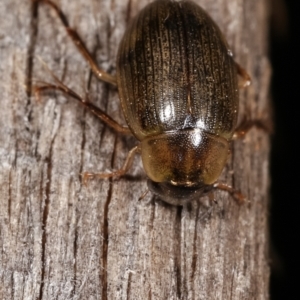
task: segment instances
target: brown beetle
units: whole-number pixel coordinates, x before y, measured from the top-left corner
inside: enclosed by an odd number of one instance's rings
[[[157,0],[146,6],[135,18],[125,33],[118,50],[116,79],[99,68],[75,31],[70,27],[64,15],[54,3],[48,0],[41,0],[55,9],[69,34],[80,51],[87,60],[96,76],[103,81],[117,85],[123,111],[128,127],[120,125],[104,112],[72,91],[57,79],[55,85],[49,84],[35,88],[37,93],[49,89],[57,89],[73,97],[90,110],[108,125],[119,132],[133,134],[141,143],[131,150],[122,169],[108,174],[84,173],[84,179],[95,177],[103,178],[123,176],[131,166],[135,153],[141,153],[144,168],[149,179],[148,184],[149,189],[163,200],[174,205],[182,205],[192,200],[198,199],[204,194],[215,188],[226,190],[242,202],[243,196],[230,187],[217,181],[227,161],[230,143],[237,127],[238,103],[238,73],[244,77],[246,86],[251,82],[247,73],[235,63],[230,50],[218,27],[203,9],[191,1]]]

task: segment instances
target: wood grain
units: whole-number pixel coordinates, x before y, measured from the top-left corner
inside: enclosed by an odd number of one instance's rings
[[[59,94],[48,93],[38,102],[32,94],[30,86],[38,81],[52,81],[51,77],[43,66],[43,61],[66,84],[82,95],[88,93],[91,100],[119,121],[124,123],[116,89],[97,81],[67,35],[57,17],[48,6],[29,1],[3,0],[0,5],[0,70],[1,74],[0,147],[0,299],[238,299],[269,299],[268,286],[269,276],[268,253],[269,138],[267,133],[254,129],[244,139],[234,142],[231,157],[221,179],[241,190],[250,202],[239,207],[226,192],[216,192],[217,205],[211,205],[206,198],[189,209],[170,206],[152,198],[150,193],[141,201],[137,200],[148,187],[139,156],[135,160],[129,175],[117,181],[93,180],[86,187],[82,184],[80,174],[85,171],[99,172],[118,168],[122,165],[127,153],[136,144],[134,139],[118,135],[73,101]],[[197,0],[199,4],[209,12],[225,34],[237,61],[247,69],[253,80],[250,87],[240,92],[241,119],[246,113],[249,118],[266,117],[269,109],[268,95],[270,72],[267,54],[268,11],[267,0]],[[128,22],[149,0],[82,0],[72,1],[62,0],[57,3],[67,15],[71,25],[77,29],[102,68],[114,74],[117,47]]]

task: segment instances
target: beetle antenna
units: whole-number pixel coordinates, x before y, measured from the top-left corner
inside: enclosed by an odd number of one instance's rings
[[[138,201],[140,201],[144,199],[148,193],[149,191],[149,189],[147,189],[138,199]]]

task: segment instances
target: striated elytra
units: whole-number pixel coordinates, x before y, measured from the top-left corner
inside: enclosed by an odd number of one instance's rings
[[[119,48],[117,62],[117,85],[126,121],[135,137],[141,141],[141,153],[144,168],[149,178],[148,185],[149,189],[169,203],[178,204],[197,198],[217,181],[226,163],[229,150],[229,142],[232,138],[236,126],[238,110],[238,92],[237,69],[227,44],[218,27],[201,7],[190,1],[180,1],[158,0],[145,7],[133,21],[125,33]]]
[[[54,3],[49,0],[41,0],[55,9],[75,44],[89,63],[94,73],[99,79],[117,86],[125,118],[129,129],[119,124],[104,112],[76,94],[56,79],[57,85],[47,85],[37,88],[37,92],[48,89],[57,89],[69,95],[77,100],[115,130],[125,133],[131,132],[141,143],[130,151],[125,163],[121,169],[108,174],[85,173],[84,178],[98,177],[103,178],[123,176],[131,166],[135,154],[140,151],[144,168],[147,175],[149,189],[162,200],[175,205],[182,205],[198,198],[215,188],[226,190],[242,202],[243,196],[232,188],[217,181],[227,161],[230,143],[236,130],[238,110],[238,73],[249,81],[248,75],[233,59],[231,52],[219,28],[203,9],[191,1],[158,0],[149,4],[136,16],[127,29],[120,44],[117,57],[117,72],[115,77],[99,69],[78,35],[68,24],[67,19]]]

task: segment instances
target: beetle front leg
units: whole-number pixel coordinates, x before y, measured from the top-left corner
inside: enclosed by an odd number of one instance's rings
[[[141,149],[141,146],[139,145],[131,149],[128,154],[124,164],[121,169],[115,171],[110,173],[92,173],[86,172],[82,174],[84,184],[86,184],[88,179],[98,178],[102,179],[109,178],[117,178],[122,176],[126,174],[131,167],[133,163],[133,161],[135,154],[140,153]]]
[[[213,185],[213,188],[218,189],[223,191],[227,191],[236,201],[240,205],[245,203],[246,199],[246,197],[240,192],[229,185],[223,183],[217,182]]]

